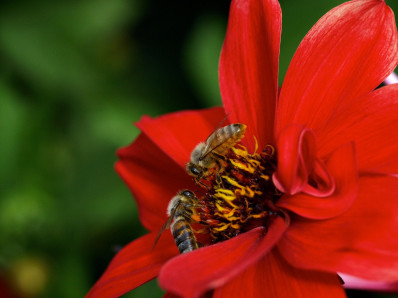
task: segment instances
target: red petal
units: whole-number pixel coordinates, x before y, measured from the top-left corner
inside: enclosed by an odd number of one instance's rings
[[[231,4],[228,27],[226,36],[220,59],[219,74],[221,92],[226,114],[230,113],[231,122],[245,123],[248,127],[248,136],[257,136],[260,148],[264,148],[267,143],[273,142],[274,112],[278,89],[278,65],[281,29],[281,13],[278,1],[274,0],[234,0]],[[253,141],[247,138],[246,141]],[[249,148],[254,149],[254,145]]]
[[[337,274],[304,270],[295,268],[288,264],[276,250],[273,250],[253,266],[252,266],[221,288],[215,291],[214,298],[225,297],[276,297],[280,298],[301,297],[328,297],[332,298],[339,297],[345,297],[345,293]]]
[[[289,194],[295,194],[301,192],[307,183],[309,175],[316,157],[316,146],[315,137],[311,130],[306,129],[302,126],[296,125],[290,125],[282,131],[278,138],[276,147],[278,154],[278,166],[273,178],[274,183],[281,192]]]
[[[385,172],[392,173],[398,173],[398,83],[381,88],[358,100],[352,101],[339,113],[334,116],[319,136],[319,144],[321,154],[329,154],[333,149],[340,145],[348,142],[355,141],[358,157],[358,166],[361,171]]]
[[[185,165],[190,159],[191,152],[198,143],[203,142],[216,127],[225,116],[224,111],[221,107],[214,108],[197,111],[185,111],[168,114],[155,118],[150,118],[149,116],[145,116],[137,123],[137,127],[144,133],[167,155],[174,160],[177,164],[185,169]]]
[[[285,221],[278,217],[265,233],[264,228],[259,227],[238,236],[227,241],[199,249],[190,253],[182,255],[172,260],[162,267],[159,277],[159,282],[161,286],[167,290],[184,297],[198,297],[207,290],[217,288],[223,285],[253,264],[270,251],[270,250],[280,238],[286,229]]]
[[[395,176],[374,176],[360,177],[359,192],[357,199],[348,211],[342,215],[332,219],[319,221],[295,218],[285,235],[278,245],[284,257],[293,265],[302,268],[340,272],[367,279],[385,281],[398,281],[398,222],[397,218],[398,210],[398,180]]]
[[[341,104],[360,97],[368,93],[376,87],[394,70],[398,60],[398,41],[394,15],[390,8],[381,0],[355,0],[343,4],[330,11],[316,23],[303,40],[293,58],[285,78],[281,91],[277,117],[277,130],[278,134],[289,123],[297,123],[313,129],[318,133]]]
[[[348,210],[356,199],[358,191],[358,173],[357,169],[355,149],[352,143],[350,144],[344,145],[334,152],[328,160],[326,166],[334,180],[335,186],[333,194],[327,197],[319,197],[308,195],[302,193],[292,196],[286,195],[281,198],[277,203],[278,206],[289,210],[304,217],[315,219],[324,219],[337,216]]]
[[[120,160],[116,165],[116,169],[130,189],[137,201],[140,219],[144,227],[151,231],[158,231],[159,229],[167,219],[166,211],[168,203],[178,190],[185,188],[195,188],[191,178],[186,174],[184,170],[173,161],[145,135],[141,134],[130,146],[123,148],[118,151],[118,155]]]
[[[162,236],[152,252],[152,248],[157,233],[152,233],[144,236],[132,242],[123,248],[114,258],[104,273],[87,295],[86,297],[105,298],[118,297],[130,291],[144,283],[156,277],[161,267],[165,262],[179,253],[170,232]]]

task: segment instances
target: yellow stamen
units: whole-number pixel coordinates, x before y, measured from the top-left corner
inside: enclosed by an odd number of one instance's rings
[[[236,224],[231,224],[231,227],[235,229],[240,229],[240,225]]]
[[[241,189],[244,189],[244,187],[242,186],[237,182],[233,179],[227,176],[222,176],[222,178],[226,180],[226,182],[233,186],[237,187]]]
[[[229,223],[227,224],[225,224],[218,228],[213,228],[214,230],[218,232],[225,231],[231,224]]]
[[[243,149],[240,149],[236,147],[232,148],[233,152],[238,156],[246,157],[248,154],[247,150]],[[244,148],[243,145],[242,147]]]
[[[203,198],[203,216],[202,222],[206,223],[207,230],[214,242],[229,239],[256,226],[261,225],[267,226],[270,215],[268,202],[274,200],[274,196],[277,194],[273,186],[270,182],[275,166],[275,160],[274,155],[275,149],[271,146],[267,147],[262,151],[257,154],[258,146],[257,140],[254,136],[255,146],[255,153],[250,155],[244,146],[237,144],[228,151],[217,170],[217,174],[207,179],[206,183],[211,187],[207,189],[207,194]]]
[[[244,164],[238,161],[233,160],[231,159],[230,161],[232,165],[233,165],[237,168],[245,171],[250,173],[254,173],[255,169],[249,164]]]
[[[229,212],[231,210],[226,208],[225,208],[219,205],[218,201],[216,204],[216,208],[222,213],[224,214]]]
[[[253,134],[253,136],[255,143],[255,147],[254,154],[256,154],[258,149],[258,143],[256,138]]]

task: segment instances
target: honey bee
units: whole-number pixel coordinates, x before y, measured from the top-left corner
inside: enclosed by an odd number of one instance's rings
[[[190,223],[193,222],[192,216],[195,212],[194,208],[199,207],[198,200],[194,193],[188,190],[182,190],[170,200],[167,210],[167,213],[169,217],[167,221],[160,230],[154,245],[155,246],[160,236],[164,230],[170,228],[172,234],[176,244],[181,254],[195,250],[199,247],[197,241]]]
[[[243,138],[246,129],[246,125],[238,123],[234,123],[220,128],[216,130],[211,134],[209,136],[206,141],[198,144],[191,153],[191,159],[186,166],[186,170],[189,175],[193,176],[196,181],[202,178],[208,177],[211,173],[210,169],[219,166],[219,160],[223,158],[227,152],[232,147]]]

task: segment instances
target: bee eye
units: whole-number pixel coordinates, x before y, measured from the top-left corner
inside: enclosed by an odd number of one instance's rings
[[[190,169],[190,170],[194,175],[198,175],[200,174],[200,170],[196,166],[192,164],[189,169]]]
[[[183,190],[183,195],[187,197],[194,197],[194,195],[191,191],[187,190],[185,190],[184,192]]]

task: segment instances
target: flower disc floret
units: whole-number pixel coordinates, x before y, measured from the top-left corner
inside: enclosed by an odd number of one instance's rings
[[[273,218],[282,213],[274,206],[281,194],[275,187],[271,179],[272,175],[276,168],[276,156],[274,146],[268,145],[259,153],[255,152],[251,155],[248,151],[247,148],[239,144],[229,150],[220,163],[221,165],[214,174],[203,181],[203,185],[206,190],[205,194],[199,197],[200,207],[197,212],[201,222],[205,227],[201,232],[205,232],[210,234],[212,243],[227,240],[251,229],[258,226],[268,227]]]

